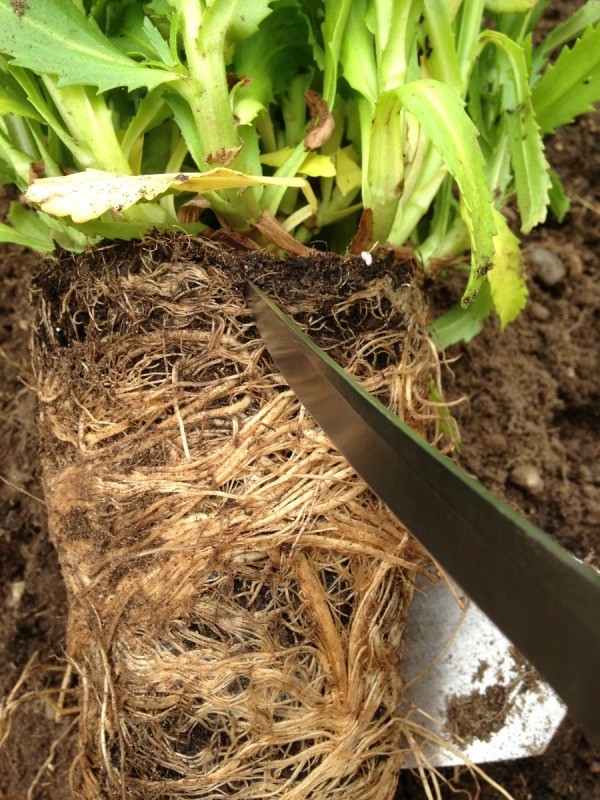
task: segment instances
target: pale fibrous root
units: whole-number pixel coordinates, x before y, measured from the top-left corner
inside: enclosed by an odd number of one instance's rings
[[[267,355],[242,295],[245,275],[264,287],[338,362],[421,434],[436,440],[438,412],[428,401],[438,365],[425,332],[427,319],[419,286],[410,266],[328,256],[279,262],[264,254],[227,252],[211,242],[174,237],[133,246],[111,246],[45,268],[33,289],[40,311],[36,349],[45,490],[54,540],[70,596],[68,655],[79,676],[80,749],[72,770],[73,793],[77,798],[212,798],[313,800],[382,800],[392,797],[401,763],[402,638],[415,575],[432,569],[430,559],[358,477],[301,405]]]

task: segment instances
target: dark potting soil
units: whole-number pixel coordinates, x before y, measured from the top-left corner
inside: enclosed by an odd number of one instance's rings
[[[598,361],[600,233],[600,170],[594,141],[600,127],[598,114],[565,129],[548,144],[549,157],[564,182],[573,205],[564,226],[550,221],[525,241],[531,302],[522,317],[502,334],[493,321],[473,343],[452,349],[461,358],[450,365],[445,379],[447,399],[468,398],[456,411],[462,437],[461,464],[469,471],[585,561],[599,565],[600,476],[598,454],[600,373]],[[5,247],[0,260],[0,598],[0,696],[6,699],[34,652],[43,668],[35,669],[24,687],[27,691],[58,689],[62,678],[66,606],[58,562],[47,537],[44,508],[37,471],[36,405],[28,353],[33,316],[27,300],[27,287],[35,259],[17,247]],[[11,733],[0,758],[0,798],[24,798],[32,781],[38,779],[32,796],[40,800],[68,800],[67,772],[75,749],[69,718],[57,724],[50,702],[35,697],[15,710]],[[593,800],[600,795],[600,758],[570,719],[564,722],[545,755],[486,767],[491,776],[518,800]],[[465,771],[443,771],[454,788],[442,787],[443,798],[455,797],[457,788],[476,797],[477,787]],[[535,248],[553,252],[564,267],[564,276],[552,284]],[[404,774],[397,796],[419,800],[425,796],[417,778]],[[430,291],[439,308],[450,300],[451,291],[435,282]],[[487,800],[500,795],[480,781],[479,798]],[[527,467],[526,478],[516,468]]]

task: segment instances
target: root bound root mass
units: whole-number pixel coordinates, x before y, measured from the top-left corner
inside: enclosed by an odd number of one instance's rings
[[[250,277],[289,311],[306,331],[367,388],[430,440],[435,437],[437,414],[428,402],[437,364],[424,331],[427,320],[420,290],[408,265],[325,256],[277,261],[263,253],[226,251],[213,242],[174,237],[133,245],[114,245],[43,267],[33,291],[39,310],[36,351],[45,488],[52,537],[58,551],[69,595],[68,655],[79,677],[80,747],[72,771],[73,796],[87,800],[205,798],[313,800],[383,800],[392,796],[401,762],[402,635],[416,573],[430,568],[425,554],[353,472],[296,399],[266,353],[243,299],[244,277]]]

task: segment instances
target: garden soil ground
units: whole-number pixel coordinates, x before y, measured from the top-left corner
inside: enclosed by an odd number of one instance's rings
[[[525,241],[531,299],[525,314],[502,335],[494,322],[473,343],[453,349],[445,380],[447,399],[467,398],[455,411],[463,439],[460,460],[463,467],[585,561],[600,567],[600,466],[598,436],[600,425],[600,366],[598,362],[600,250],[600,166],[597,147],[600,119],[597,114],[563,131],[549,145],[549,157],[559,173],[572,200],[572,209],[562,227],[553,220]],[[0,261],[0,627],[0,697],[8,695],[31,658],[37,653],[31,676],[23,688],[29,691],[58,688],[63,674],[66,600],[56,556],[48,539],[37,462],[36,403],[28,354],[32,321],[27,286],[36,259],[13,247],[2,250]],[[0,757],[0,800],[68,800],[68,765],[74,754],[74,729],[68,716],[58,723],[50,703],[35,696],[15,710],[11,734]],[[581,731],[567,719],[544,756],[489,766],[488,772],[518,800],[600,799],[600,754],[593,752]],[[535,247],[553,251],[566,269],[563,279],[548,287],[531,252]],[[535,493],[521,487],[513,469],[526,464],[543,482]],[[445,775],[455,788],[476,796],[478,788],[465,771],[453,770]],[[397,796],[419,800],[426,797],[417,779],[405,773]],[[432,303],[440,308],[450,301],[451,290],[438,281],[431,282]],[[484,800],[499,797],[496,792],[482,784],[479,796]],[[443,798],[458,796],[448,787],[442,789]]]

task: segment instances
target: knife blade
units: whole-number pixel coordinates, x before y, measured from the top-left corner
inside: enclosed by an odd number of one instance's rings
[[[536,668],[568,706],[570,712],[596,746],[600,745],[600,575],[460,470],[457,465],[437,451],[357,383],[257,287],[248,280],[246,298],[264,342],[280,371],[305,407],[360,476],[461,587]]]

